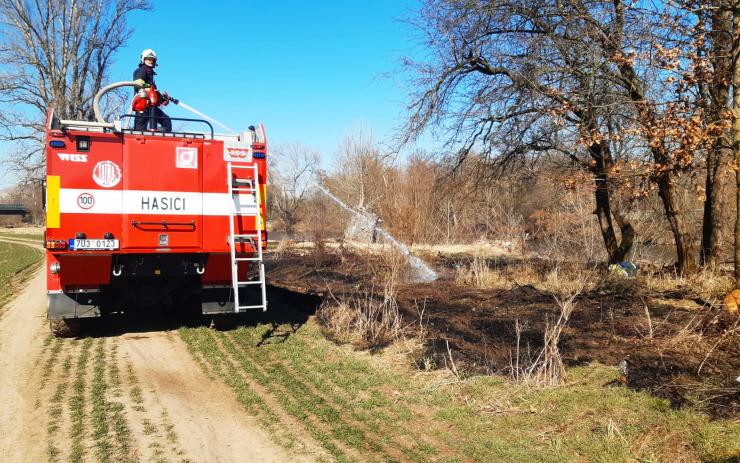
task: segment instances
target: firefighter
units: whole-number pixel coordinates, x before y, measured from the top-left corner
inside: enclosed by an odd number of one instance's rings
[[[171,119],[162,110],[159,106],[168,104],[169,100],[168,95],[157,92],[157,100],[156,105],[151,105],[143,111],[135,111],[136,115],[135,120],[135,130],[140,131],[151,129],[156,129],[157,125],[161,126],[163,132],[171,132],[172,128]],[[155,51],[151,49],[146,49],[141,53],[140,64],[133,74],[133,80],[142,87],[156,89],[154,78],[156,74],[154,67],[156,66],[157,58]]]

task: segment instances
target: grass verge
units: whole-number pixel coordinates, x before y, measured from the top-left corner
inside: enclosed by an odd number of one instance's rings
[[[0,238],[5,238],[12,239],[33,241],[39,243],[43,240],[43,233],[18,233],[4,232],[0,232]]]
[[[26,245],[14,243],[0,242],[0,307],[11,298],[20,285],[33,271],[40,262],[42,257],[41,251]]]
[[[282,432],[310,436],[336,461],[493,461],[508,462],[631,461],[728,461],[740,453],[740,425],[728,420],[712,420],[698,411],[672,409],[667,401],[621,387],[606,386],[617,382],[618,370],[597,364],[569,369],[567,384],[550,388],[530,388],[496,376],[475,377],[462,380],[435,372],[424,373],[405,367],[390,367],[382,355],[373,357],[327,342],[312,321],[296,330],[292,325],[258,325],[221,333],[202,328],[184,328],[179,333],[204,370],[225,380],[248,411],[275,426],[274,417],[290,416],[294,427],[285,427]]]

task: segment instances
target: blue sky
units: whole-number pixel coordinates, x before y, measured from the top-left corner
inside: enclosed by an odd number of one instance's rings
[[[287,1],[205,2],[156,1],[154,12],[135,16],[132,22],[137,28],[126,49],[120,54],[112,76],[121,80],[129,78],[142,49],[151,47],[159,54],[157,85],[188,104],[239,131],[256,122],[264,122],[271,143],[298,141],[318,148],[326,159],[330,158],[339,142],[348,132],[362,128],[373,131],[378,139],[388,136],[399,123],[404,111],[403,76],[399,74],[401,57],[412,54],[415,47],[410,28],[400,20],[418,5],[412,0],[351,1]],[[170,107],[169,113],[188,115],[180,109]]]
[[[334,1],[303,0],[265,1],[197,1],[153,0],[154,12],[133,14],[129,19],[134,31],[126,47],[120,51],[111,70],[110,81],[130,80],[142,49],[154,48],[159,56],[157,84],[173,96],[237,130],[242,130],[251,124],[263,121],[271,144],[299,141],[321,151],[323,167],[330,168],[337,145],[350,132],[372,130],[376,140],[381,141],[391,136],[402,120],[405,104],[404,77],[400,72],[400,59],[417,53],[413,29],[402,21],[418,6],[418,0]],[[170,105],[166,110],[171,116],[194,117],[191,113]],[[1,176],[0,187],[13,183],[13,178]]]

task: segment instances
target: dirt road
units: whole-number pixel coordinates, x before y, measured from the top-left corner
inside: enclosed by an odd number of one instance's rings
[[[111,332],[109,328],[91,328],[88,338],[76,340],[53,339],[48,333],[45,317],[45,284],[43,272],[38,272],[28,283],[22,292],[4,308],[0,328],[0,462],[81,461],[101,461],[280,462],[305,460],[276,445],[239,404],[232,391],[217,379],[208,377],[194,362],[176,332],[168,331]]]

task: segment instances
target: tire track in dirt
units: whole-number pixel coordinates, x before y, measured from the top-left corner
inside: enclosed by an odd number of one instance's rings
[[[131,417],[130,423],[134,439],[139,445],[140,454],[139,458],[146,461],[173,461],[190,462],[180,444],[180,439],[176,432],[167,412],[155,396],[143,393],[132,364],[129,359],[120,359],[119,364],[125,369],[122,384],[126,391],[126,399],[122,399],[122,405],[126,410],[126,414]]]
[[[188,436],[180,442],[187,456],[194,461],[222,462],[245,461],[276,462],[293,461],[297,459],[272,443],[268,434],[258,427],[255,419],[244,414],[232,391],[223,383],[209,379],[190,357],[181,340],[166,331],[140,334],[125,334],[120,337],[119,351],[130,360],[134,374],[140,380],[142,391],[166,410],[174,432],[179,436]]]
[[[82,327],[96,338],[54,340],[47,335],[45,280],[44,271],[37,271],[13,300],[5,306],[0,325],[0,462],[125,462],[129,461],[214,462],[250,461],[271,462],[303,461],[273,443],[266,432],[241,407],[230,388],[203,373],[178,337],[167,331],[119,334],[108,328],[96,328],[97,322]]]
[[[42,353],[44,340],[46,335],[43,331],[45,316],[43,312],[46,302],[43,273],[38,271],[17,297],[9,302],[3,309],[3,316],[0,320],[0,387],[0,461],[7,462],[46,461],[45,429],[46,413],[36,406],[38,389],[42,372],[38,361]]]

